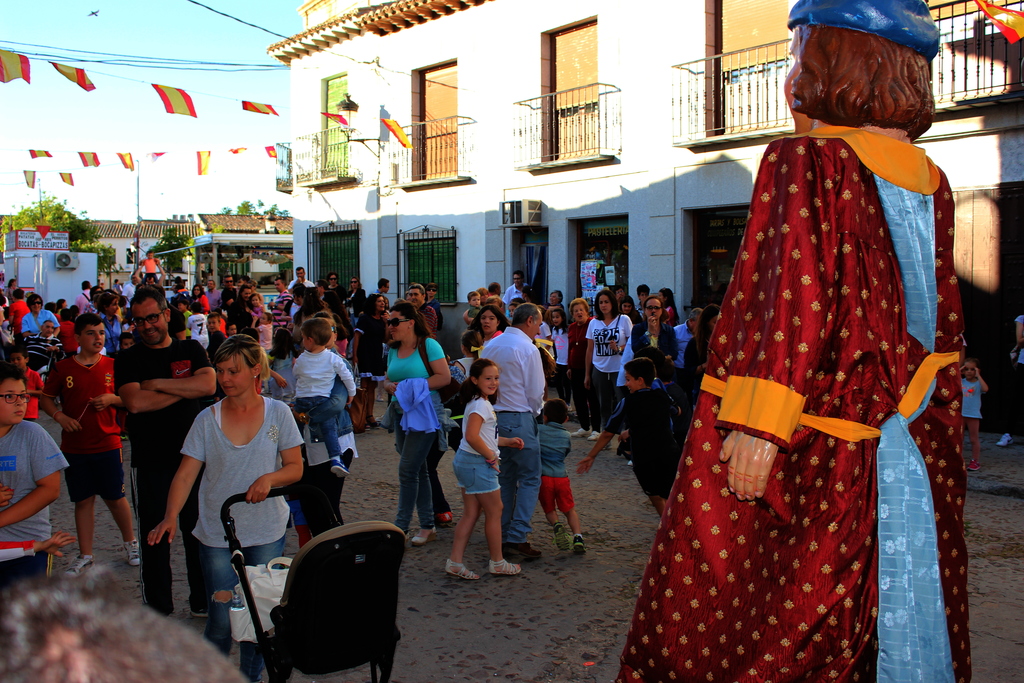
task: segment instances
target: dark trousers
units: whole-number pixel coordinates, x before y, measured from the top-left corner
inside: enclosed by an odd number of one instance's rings
[[[437,473],[438,466],[446,451],[440,449],[435,447],[428,456],[427,461],[428,475],[430,482],[432,493],[433,510],[435,515],[445,513],[451,512],[451,508],[444,494],[444,490]]]
[[[132,501],[135,509],[139,533],[141,540],[164,519],[171,482],[177,470],[177,463],[172,464],[137,467],[131,467]],[[173,614],[172,575],[170,563],[170,545],[165,538],[159,544],[152,546],[145,542],[140,543],[140,576],[144,602],[165,615]],[[199,555],[198,541],[192,534],[198,519],[198,492],[202,474],[200,473],[178,518],[178,532],[184,545],[190,608],[194,611],[207,609],[207,597]],[[143,452],[147,445],[132,441],[133,453]]]
[[[340,502],[345,480],[334,475],[330,470],[331,462],[325,462],[315,466],[305,465],[299,484],[312,485],[322,490],[327,497],[340,522],[344,524],[340,508]],[[350,467],[353,459],[353,454],[351,450],[347,450],[342,454],[341,458],[346,467]],[[303,447],[303,453],[305,461],[305,447]],[[311,516],[307,512],[307,519]]]
[[[1024,406],[1024,365],[1020,364],[1015,364],[1013,378],[1011,381],[1011,387],[1006,404],[1005,432],[1012,435],[1021,433],[1016,431],[1016,426],[1019,414]]]
[[[597,390],[592,382],[590,390],[586,389],[584,384],[586,376],[585,368],[572,369],[571,378],[571,387],[572,395],[575,399],[575,405],[579,424],[585,430],[591,430],[592,427],[598,431],[601,429],[600,418],[601,414]],[[594,424],[590,423],[593,415]]]
[[[567,376],[568,365],[556,365],[556,373],[552,380],[559,398],[566,402],[566,404],[571,404],[572,393],[573,395],[571,384]]]

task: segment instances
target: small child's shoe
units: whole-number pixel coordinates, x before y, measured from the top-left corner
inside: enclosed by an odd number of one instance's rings
[[[85,572],[89,568],[93,566],[94,562],[92,554],[83,556],[80,555],[65,572],[68,576],[79,576]]]
[[[450,528],[454,526],[454,520],[452,512],[439,513],[435,513],[435,526],[442,528]]]
[[[292,411],[295,418],[300,424],[308,424],[310,420],[308,414],[304,412],[300,412],[294,409]]]
[[[978,471],[980,468],[980,463],[976,460],[971,460],[967,466],[967,470],[972,471]]]
[[[480,576],[460,563],[456,563],[449,559],[446,562],[445,570],[448,575],[467,580],[476,580],[480,579]]]
[[[554,544],[559,550],[566,551],[570,550],[572,543],[572,535],[561,522],[556,522],[553,526],[553,540]]]
[[[138,566],[141,564],[140,555],[140,550],[138,540],[134,540],[124,543],[123,546],[127,554],[127,563],[131,566]]]
[[[518,575],[521,571],[521,565],[510,563],[505,559],[496,562],[492,560],[489,561],[489,572],[493,575]]]
[[[330,460],[331,465],[330,470],[333,474],[339,478],[343,478],[348,476],[350,472],[339,457],[335,457]]]
[[[583,554],[587,552],[587,548],[582,535],[577,533],[573,538],[572,545],[572,549],[575,554]]]

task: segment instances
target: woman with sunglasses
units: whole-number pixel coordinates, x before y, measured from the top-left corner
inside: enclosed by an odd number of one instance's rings
[[[383,424],[396,434],[396,449],[400,456],[398,508],[395,525],[404,530],[409,528],[414,507],[419,517],[419,531],[411,540],[411,544],[418,547],[436,539],[432,493],[428,472],[427,459],[433,449],[447,450],[447,432],[453,424],[442,406],[437,390],[450,384],[451,375],[442,347],[430,335],[423,317],[410,302],[400,301],[391,306],[388,322],[392,339],[383,388],[396,398],[389,405]]]
[[[662,295],[660,293],[650,295],[646,300],[644,308],[644,321],[633,326],[631,333],[631,346],[634,353],[647,346],[651,346],[659,349],[664,353],[668,362],[674,361],[678,354],[678,348],[674,328],[668,324],[668,315]]]
[[[353,275],[350,279],[349,288],[346,292],[345,302],[351,312],[350,318],[355,319],[362,315],[367,302],[367,296],[365,291],[362,287],[359,278]]]
[[[39,295],[34,293],[29,295],[26,302],[28,306],[29,311],[21,320],[21,333],[24,338],[37,335],[42,328],[42,324],[47,321],[51,321],[56,329],[60,327],[60,322],[52,312],[43,309],[43,298]]]

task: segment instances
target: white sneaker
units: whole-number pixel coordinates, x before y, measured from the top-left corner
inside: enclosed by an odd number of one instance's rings
[[[1008,433],[1004,433],[997,443],[996,445],[1000,447],[1006,447],[1014,443],[1012,436]]]
[[[66,574],[70,576],[78,576],[85,572],[90,567],[94,564],[92,555],[87,555],[85,556],[79,556],[66,571]]]
[[[130,566],[139,566],[141,561],[138,540],[135,540],[122,544],[127,554],[127,561]]]
[[[587,436],[590,432],[580,427],[576,432],[571,433],[570,436],[576,438],[583,438]]]
[[[596,430],[593,430],[589,437],[587,437],[588,441],[597,441],[600,437],[600,432]]]

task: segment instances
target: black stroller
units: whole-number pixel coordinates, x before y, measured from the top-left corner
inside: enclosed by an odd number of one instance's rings
[[[398,577],[405,544],[405,534],[392,524],[378,521],[357,522],[342,526],[323,492],[310,485],[294,485],[271,490],[269,497],[291,495],[302,501],[304,514],[315,536],[301,548],[292,561],[281,602],[271,613],[272,626],[262,624],[256,609],[250,610],[258,645],[263,655],[270,683],[286,682],[294,668],[307,675],[332,673],[370,663],[372,682],[377,683],[379,666],[381,683],[388,683],[400,634],[396,625]],[[245,502],[245,493],[230,496],[222,505],[221,517],[236,572],[247,604],[254,604],[241,553],[241,547],[230,512],[231,505]]]

